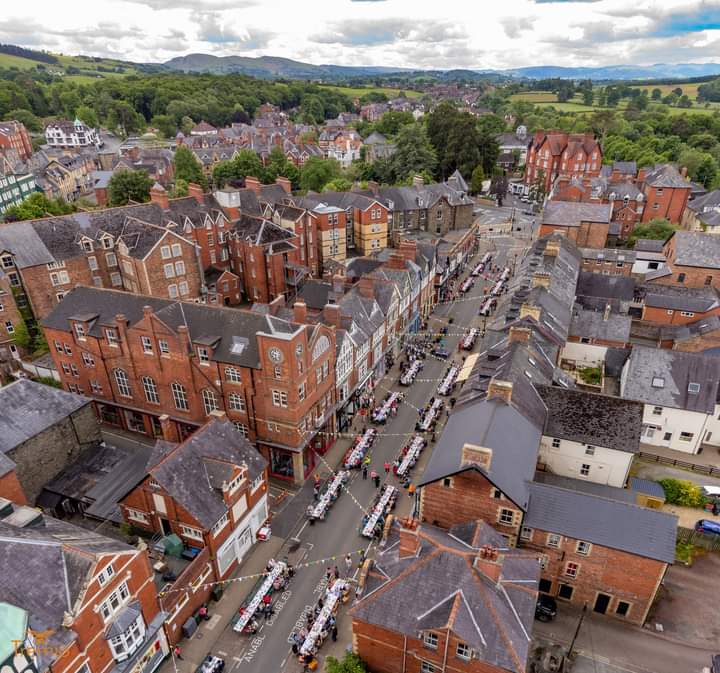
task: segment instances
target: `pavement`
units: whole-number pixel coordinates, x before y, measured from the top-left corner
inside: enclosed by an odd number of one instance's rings
[[[290,561],[298,568],[295,577],[275,603],[275,615],[253,636],[240,635],[233,632],[229,624],[244,598],[252,591],[255,580],[240,580],[230,583],[221,601],[211,606],[211,619],[201,625],[193,637],[180,643],[183,660],[168,659],[161,668],[161,673],[190,673],[199,665],[209,651],[226,659],[226,673],[249,671],[301,673],[302,668],[291,653],[289,639],[292,633],[303,626],[305,610],[315,605],[325,591],[325,568],[336,565],[345,573],[344,556],[350,552],[359,561],[359,551],[371,555],[373,543],[358,534],[361,520],[378,492],[370,479],[363,480],[359,471],[353,471],[350,481],[323,521],[309,525],[304,515],[308,503],[312,501],[312,480],[284,501],[271,520],[273,535],[269,541],[255,546],[237,573],[238,578],[262,571],[269,559],[290,553]],[[482,280],[467,294],[455,303],[437,305],[430,319],[430,330],[435,331],[449,325],[449,333],[444,341],[452,357],[447,361],[428,356],[416,382],[410,387],[398,387],[399,361],[376,386],[375,395],[378,402],[388,390],[400,390],[405,396],[396,416],[379,428],[380,434],[372,449],[370,470],[375,469],[384,480],[398,485],[391,473],[386,476],[382,467],[385,461],[392,462],[413,433],[419,410],[437,393],[437,386],[452,358],[460,360],[457,342],[470,327],[482,325],[478,312],[483,292]],[[342,606],[337,619],[339,635],[337,642],[325,641],[318,656],[322,670],[324,658],[331,655],[340,658],[351,645],[351,620],[347,615],[347,606]],[[319,462],[317,470],[324,479],[338,466],[351,442],[352,437],[340,437]],[[482,244],[496,248],[493,262],[501,266],[510,256],[518,254],[525,245],[507,237]],[[402,488],[394,515],[403,516],[410,513],[413,500]],[[431,441],[414,468],[411,478],[421,475],[434,447]],[[358,432],[361,420],[357,419],[352,432]],[[475,348],[476,352],[483,348],[480,341]],[[299,543],[292,546],[291,539]]]
[[[700,453],[696,454],[692,454],[664,447],[641,443],[640,450],[644,453],[648,453],[666,458],[708,467],[714,467],[720,469],[720,447],[705,445],[700,447]]]
[[[632,476],[635,476],[653,480],[659,480],[665,478],[673,478],[683,480],[690,481],[698,485],[711,485],[720,486],[720,477],[715,477],[696,472],[675,467],[665,464],[636,458],[632,467]]]

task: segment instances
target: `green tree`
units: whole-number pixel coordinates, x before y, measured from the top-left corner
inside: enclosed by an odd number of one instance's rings
[[[331,656],[326,657],[325,666],[326,673],[367,673],[366,667],[361,658],[351,652],[347,652],[341,661]]]
[[[336,192],[345,191],[349,191],[352,187],[352,182],[346,178],[342,177],[337,177],[329,182],[323,187],[322,191],[332,191]]]
[[[207,181],[203,172],[201,165],[190,149],[181,144],[177,149],[174,156],[174,174],[175,180],[181,180],[187,183],[194,183],[200,185],[203,189],[207,189]]]
[[[153,182],[148,175],[147,171],[138,171],[122,170],[115,173],[111,178],[108,184],[109,206],[116,206],[127,205],[130,201],[137,202],[147,202],[150,198],[150,192]]]
[[[43,130],[42,122],[40,118],[39,118],[30,111],[25,109],[16,109],[8,112],[6,116],[9,119],[16,120],[24,124],[24,125],[29,132],[34,133],[39,132]]]
[[[267,163],[263,171],[263,181],[269,184],[275,181],[276,177],[284,177],[290,180],[294,189],[299,187],[300,170],[292,162],[288,160],[283,151],[279,146],[274,146],[270,153]]]
[[[20,319],[21,320],[14,325],[15,330],[13,336],[13,340],[15,344],[24,351],[30,351],[33,341],[26,324],[24,320]]]
[[[171,193],[171,198],[177,198],[184,197],[188,196],[189,190],[187,181],[180,179],[176,179],[174,182],[174,187]]]
[[[432,174],[437,162],[436,154],[430,142],[424,127],[420,124],[404,125],[396,137],[396,150],[391,159],[392,172],[396,182],[402,182],[412,178],[416,174],[427,172]]]
[[[163,115],[155,115],[151,120],[151,125],[158,129],[159,132],[166,138],[174,138],[177,133],[177,125],[173,117],[167,114]]]
[[[485,174],[482,165],[478,165],[472,172],[471,179],[470,190],[472,194],[479,194],[482,190],[482,184],[485,179]]]
[[[588,106],[592,106],[594,98],[593,90],[590,88],[584,90],[582,96],[583,94],[583,101],[584,105]]]
[[[300,177],[300,186],[302,190],[319,192],[324,186],[335,178],[340,176],[341,172],[339,163],[332,159],[323,159],[316,157],[311,157],[305,164],[302,169]]]
[[[678,100],[677,105],[681,108],[688,108],[692,107],[692,102],[688,96],[689,95],[683,94]]]
[[[693,507],[698,508],[703,507],[706,501],[699,486],[688,480],[682,480],[671,478],[667,478],[659,481],[665,492],[666,501],[670,504],[687,507]]]
[[[76,113],[76,117],[86,124],[89,128],[99,128],[99,121],[97,116],[95,112],[91,107],[84,105],[77,107]]]
[[[415,123],[414,117],[410,112],[388,111],[374,124],[375,130],[387,136],[395,136],[404,126]]]
[[[7,209],[5,213],[5,219],[8,221],[18,221],[41,218],[52,215],[62,215],[74,212],[75,207],[61,199],[50,200],[45,195],[40,192],[35,192],[28,197],[21,203]]]
[[[651,97],[653,101],[657,101],[661,100],[662,96],[662,90],[658,88],[654,88],[651,93]]]
[[[631,248],[637,239],[667,240],[678,227],[670,223],[667,219],[662,218],[658,218],[649,221],[644,224],[636,225],[628,241]]]
[[[264,177],[264,169],[262,162],[258,156],[253,150],[243,149],[237,155],[234,159],[218,163],[213,170],[213,181],[216,187],[221,187],[231,180],[244,180],[246,176],[252,176],[257,178],[262,181]]]

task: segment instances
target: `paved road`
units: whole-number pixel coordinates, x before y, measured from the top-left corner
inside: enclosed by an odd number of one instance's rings
[[[220,637],[212,650],[227,652],[228,673],[238,673],[244,670],[275,673],[283,669],[290,657],[288,637],[295,630],[305,608],[316,603],[324,588],[325,562],[299,570],[273,620],[253,639],[239,636],[227,628]],[[344,571],[343,557],[345,553],[367,548],[369,541],[358,534],[358,528],[365,509],[371,502],[376,493],[371,481],[362,479],[359,473],[354,473],[347,492],[343,493],[331,510],[326,520],[311,526],[305,524],[293,534],[301,540],[305,562],[336,556],[338,566]],[[392,387],[405,392],[405,402],[399,406],[398,415],[385,426],[372,451],[372,467],[385,476],[382,466],[385,459],[391,462],[397,457],[400,448],[413,431],[418,415],[417,409],[425,405],[430,397],[436,394],[437,382],[445,373],[448,363],[428,356],[423,370],[414,385],[408,388]],[[463,331],[469,327],[479,325],[477,313],[481,299],[482,283],[478,283],[462,301],[436,307],[430,325],[430,330],[438,330],[452,314],[453,320],[446,342],[450,353],[458,359],[457,343]],[[499,242],[495,262],[503,264],[513,243],[509,240]],[[428,446],[414,470],[414,476],[420,474],[432,450]],[[376,390],[376,398],[382,398],[384,385],[389,383],[387,376]],[[398,368],[396,364],[391,373],[394,379],[398,376]],[[400,496],[409,504],[409,499],[404,490]],[[331,468],[323,464],[322,471],[327,474]]]

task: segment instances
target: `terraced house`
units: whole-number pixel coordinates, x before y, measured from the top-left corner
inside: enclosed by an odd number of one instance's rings
[[[304,325],[260,313],[79,286],[42,323],[64,388],[93,398],[102,422],[153,437],[172,438],[161,422],[166,414],[177,438],[187,438],[216,411],[224,411],[242,434],[256,444],[269,463],[272,476],[301,483],[314,467],[318,453],[322,454],[334,442],[335,376],[335,330],[325,325]]]

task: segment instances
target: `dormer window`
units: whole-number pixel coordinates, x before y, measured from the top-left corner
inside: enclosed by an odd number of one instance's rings
[[[657,388],[664,388],[664,378],[662,377],[653,377],[652,382],[652,387]]]
[[[106,249],[111,249],[113,246],[113,241],[112,237],[108,236],[101,238],[103,248]]]
[[[204,347],[197,347],[197,351],[199,362],[205,364],[209,363],[210,358],[208,349]]]
[[[94,251],[94,247],[92,241],[85,239],[84,239],[81,244],[84,251],[87,252],[92,252]]]
[[[700,384],[695,382],[690,382],[688,385],[688,393],[691,394],[698,394],[700,391]]]
[[[77,339],[85,341],[86,333],[84,325],[80,323],[74,323],[74,329]]]

